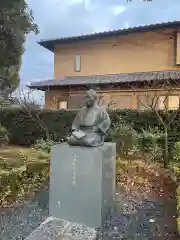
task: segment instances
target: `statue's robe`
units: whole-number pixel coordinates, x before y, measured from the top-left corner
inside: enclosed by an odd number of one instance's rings
[[[90,108],[85,107],[81,108],[74,120],[72,126],[72,131],[75,130],[80,130],[84,132],[85,136],[80,139],[75,138],[73,135],[70,137],[69,142],[70,145],[83,146],[91,146],[93,147],[102,145],[104,142],[104,137],[106,133],[110,127],[111,122],[108,113],[102,108],[96,105]]]

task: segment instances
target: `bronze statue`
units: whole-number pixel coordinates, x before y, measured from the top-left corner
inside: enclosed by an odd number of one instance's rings
[[[72,126],[72,133],[68,140],[69,145],[78,146],[92,147],[96,147],[104,144],[104,137],[106,133],[110,127],[111,122],[108,114],[104,109],[100,107],[96,104],[97,100],[97,93],[93,90],[91,89],[86,92],[85,101],[85,106],[81,108],[74,120]]]

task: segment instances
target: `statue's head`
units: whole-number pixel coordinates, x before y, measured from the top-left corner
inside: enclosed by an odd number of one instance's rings
[[[97,99],[97,95],[96,91],[95,91],[92,89],[91,89],[87,91],[85,97],[85,105],[88,107],[92,107],[95,103]]]

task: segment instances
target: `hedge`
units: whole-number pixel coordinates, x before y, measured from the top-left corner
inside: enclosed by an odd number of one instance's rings
[[[33,118],[29,116],[27,112],[19,108],[7,108],[2,110],[0,116],[0,121],[3,126],[8,130],[9,134],[9,139],[11,144],[21,145],[28,146],[35,143],[37,139],[45,138],[45,132],[42,128],[40,124],[38,124],[37,115],[44,122],[48,129],[50,134],[53,135],[53,138],[56,138],[56,134],[58,139],[62,138],[67,135],[71,126],[72,120],[76,114],[73,111],[71,112],[62,111],[58,112],[54,111],[31,111]]]
[[[37,139],[45,138],[45,132],[39,124],[38,125],[37,114],[41,120],[45,123],[53,140],[59,140],[64,138],[70,131],[72,122],[76,114],[76,111],[55,111],[49,110],[31,111],[33,118],[25,111],[20,108],[6,108],[1,110],[0,117],[0,122],[3,126],[7,128],[9,135],[10,143],[14,144],[27,146],[35,143]],[[116,123],[119,121],[127,122],[129,124],[138,132],[142,132],[142,129],[146,129],[150,127],[157,127],[161,130],[163,130],[163,126],[159,123],[157,117],[155,113],[148,111],[144,111],[140,112],[136,110],[118,110],[114,111],[109,112],[112,123]],[[173,124],[171,131],[169,135],[171,139],[180,139],[180,130],[179,132],[180,124],[180,115],[179,113]]]

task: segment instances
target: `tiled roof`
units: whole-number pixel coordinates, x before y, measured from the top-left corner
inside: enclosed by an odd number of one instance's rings
[[[42,39],[41,41],[37,42],[42,46],[48,49],[53,52],[54,50],[54,46],[57,44],[64,44],[73,43],[79,41],[84,41],[97,39],[101,39],[107,37],[111,37],[115,36],[124,35],[131,33],[136,33],[140,32],[153,31],[170,28],[177,29],[180,27],[180,21],[175,21],[171,22],[166,22],[148,25],[143,25],[129,28],[125,28],[111,31],[102,32],[90,34],[83,35],[77,36],[60,38],[52,39]]]
[[[37,82],[32,82],[28,87],[32,89],[36,89],[43,90],[47,89],[49,87],[56,87],[60,86],[61,87],[65,86],[94,85],[98,85],[114,83],[139,82],[149,81],[154,80],[180,80],[180,71],[160,71],[158,72],[138,72],[134,73],[114,74],[103,75],[85,76],[74,76],[64,77],[57,79],[53,79],[45,80]]]

